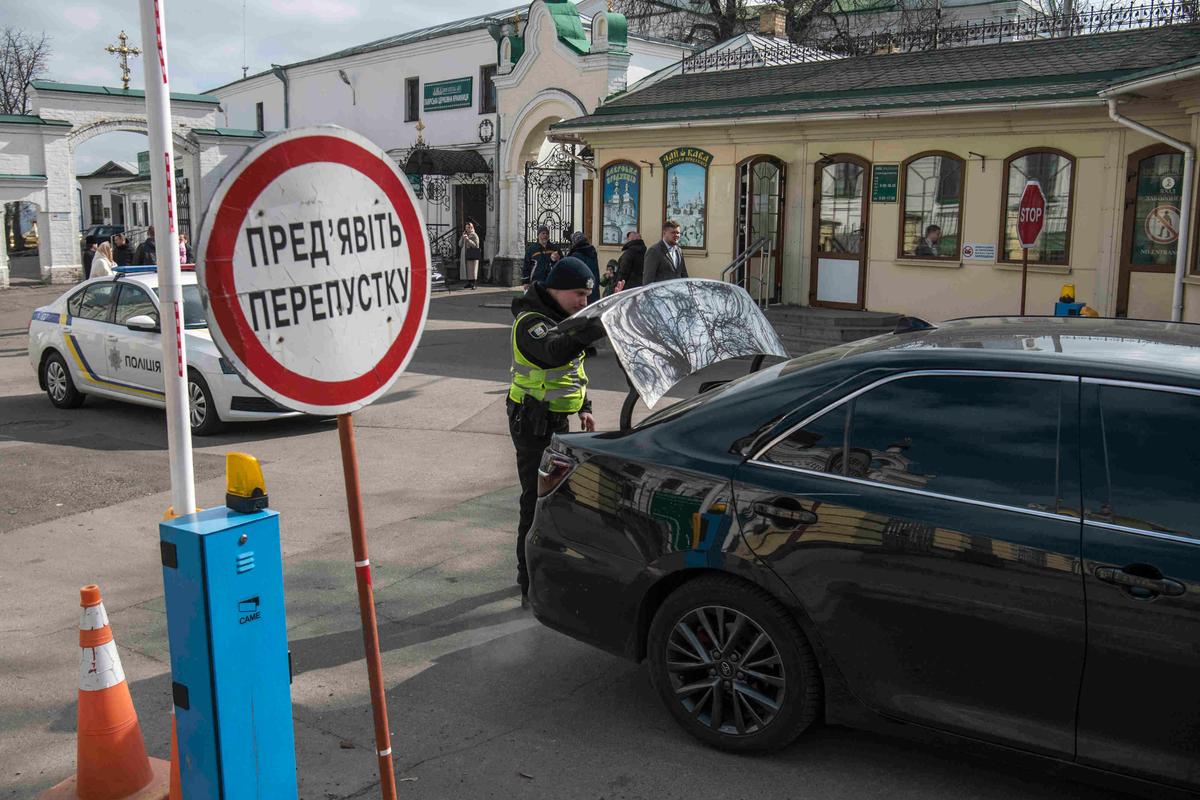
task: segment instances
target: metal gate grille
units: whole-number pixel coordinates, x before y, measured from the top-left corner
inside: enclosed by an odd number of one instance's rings
[[[179,178],[176,188],[176,201],[177,223],[178,232],[187,235],[189,242],[193,240],[191,225],[189,182],[187,178]]]
[[[574,217],[574,199],[575,165],[569,154],[560,147],[555,147],[543,162],[527,164],[525,172],[525,225],[527,242],[537,241],[537,228],[544,225],[549,229],[551,241],[567,241],[575,228]]]

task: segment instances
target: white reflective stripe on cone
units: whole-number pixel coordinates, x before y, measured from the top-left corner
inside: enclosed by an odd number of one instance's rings
[[[94,648],[83,648],[80,669],[80,691],[97,691],[107,689],[117,685],[126,679],[115,642],[111,641]]]
[[[81,620],[79,626],[80,630],[94,630],[99,629],[109,624],[109,620],[103,603],[93,606],[82,608]]]

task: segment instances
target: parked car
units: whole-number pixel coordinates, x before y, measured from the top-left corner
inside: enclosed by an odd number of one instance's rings
[[[98,244],[105,241],[109,241],[113,235],[125,232],[125,226],[121,225],[101,224],[94,225],[84,230],[81,235],[81,251],[86,252],[92,244]]]
[[[115,276],[90,279],[68,291],[47,306],[34,310],[29,330],[29,359],[50,402],[58,408],[77,408],[91,394],[164,409],[165,405],[157,273],[152,266],[119,271]],[[265,420],[293,415],[243,382],[229,362],[221,356],[209,333],[194,272],[185,272],[181,277],[188,378],[189,421],[193,435],[206,435],[219,431],[224,422]]]
[[[688,732],[707,744],[734,752],[772,750],[788,745],[816,721],[895,730],[926,731],[1124,779],[1149,795],[1200,790],[1200,426],[1200,326],[1112,319],[997,318],[962,320],[848,344],[781,363],[665,408],[627,431],[556,435],[542,462],[536,520],[527,542],[532,610],[545,625],[631,659],[648,661],[650,681],[668,710]],[[642,312],[641,349],[655,350],[671,333]],[[636,353],[613,342],[626,366]]]

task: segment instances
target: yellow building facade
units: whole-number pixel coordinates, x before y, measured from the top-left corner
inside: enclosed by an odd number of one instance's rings
[[[716,278],[752,240],[765,232],[771,241],[773,266],[751,259],[751,271],[773,285],[768,293],[783,303],[902,313],[933,320],[976,315],[1016,314],[1020,307],[1021,265],[1015,230],[1016,203],[1026,179],[1038,176],[1048,196],[1046,230],[1030,257],[1026,313],[1052,314],[1063,284],[1075,284],[1077,298],[1106,316],[1170,319],[1183,194],[1184,157],[1179,151],[1109,117],[1108,98],[1116,99],[1119,114],[1192,147],[1200,146],[1200,79],[1183,67],[1167,70],[1174,58],[1194,59],[1200,43],[1174,28],[1172,43],[1196,41],[1197,49],[1162,57],[1165,67],[1090,75],[1076,68],[1057,85],[998,102],[999,81],[912,86],[887,82],[859,109],[837,108],[852,102],[834,92],[812,102],[803,90],[806,70],[872,69],[891,64],[920,71],[922,57],[947,58],[936,53],[875,56],[823,64],[743,70],[745,96],[705,101],[712,113],[698,114],[683,92],[703,84],[704,75],[683,76],[616,99],[591,115],[554,126],[560,139],[586,142],[594,151],[597,174],[591,229],[603,263],[620,255],[619,230],[606,235],[606,166],[620,162],[640,170],[636,225],[648,245],[658,240],[664,218],[676,211],[694,211],[664,167],[664,156],[685,147],[711,156],[705,174],[702,244],[697,224],[684,252],[690,276]],[[1200,322],[1200,280],[1193,232],[1183,284],[1184,320]],[[1087,47],[1136,47],[1139,41],[1162,41],[1162,30],[1088,37]],[[801,90],[772,102],[754,95],[769,88],[769,77],[791,69]],[[1029,42],[973,48],[998,63],[1027,56]],[[788,111],[788,101],[822,106],[813,113]],[[930,227],[940,227],[941,242],[921,242]],[[1071,47],[1065,43],[1036,44],[1044,54]],[[701,167],[698,159],[690,177],[693,186]],[[1196,230],[1194,201],[1188,227]],[[939,92],[956,100],[939,103]],[[672,104],[671,81],[679,92]],[[1053,74],[1036,78],[1053,84]]]

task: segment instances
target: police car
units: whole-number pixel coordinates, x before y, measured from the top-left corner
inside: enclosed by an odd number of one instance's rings
[[[163,365],[159,321],[158,278],[154,267],[122,267],[115,276],[91,279],[77,286],[48,305],[34,311],[29,330],[29,357],[44,391],[57,408],[78,408],[89,394],[165,408]],[[296,414],[280,407],[244,383],[218,351],[209,332],[194,272],[184,272],[181,277],[188,377],[187,384],[191,431],[198,436],[217,432],[224,422],[272,419]]]

